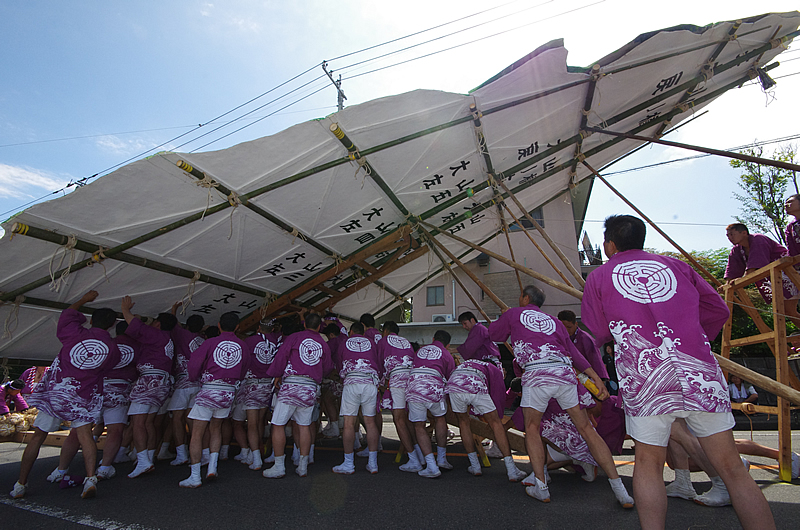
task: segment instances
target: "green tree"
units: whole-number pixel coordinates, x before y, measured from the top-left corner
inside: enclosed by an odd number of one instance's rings
[[[771,236],[785,246],[784,229],[787,222],[784,205],[786,195],[800,193],[794,171],[740,160],[730,160],[731,167],[744,171],[738,177],[738,185],[744,193],[734,193],[734,197],[741,202],[741,215],[736,217],[737,221],[746,224],[752,233],[763,233]],[[784,162],[795,163],[796,147],[790,144],[777,148],[772,154],[771,159]],[[760,145],[741,150],[741,154],[763,158],[763,149]]]

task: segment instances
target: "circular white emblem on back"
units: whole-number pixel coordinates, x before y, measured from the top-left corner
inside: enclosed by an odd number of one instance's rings
[[[165,354],[169,359],[173,359],[174,353],[174,344],[171,338],[168,343],[165,346]]]
[[[121,359],[119,363],[113,369],[118,369],[123,368],[129,364],[133,360],[134,354],[134,350],[131,346],[124,344],[118,344],[118,347],[121,353]]]
[[[102,341],[95,339],[87,339],[81,341],[74,345],[69,354],[71,364],[79,369],[89,370],[97,368],[101,366],[108,356],[109,350],[108,346]]]
[[[310,338],[307,338],[302,341],[298,348],[300,358],[306,365],[313,366],[319,363],[323,353],[322,345],[316,341]]]
[[[219,366],[224,369],[229,369],[238,365],[242,359],[242,349],[240,345],[232,341],[222,341],[215,347],[213,354],[213,361]]]
[[[255,346],[254,351],[256,358],[260,363],[265,364],[270,364],[274,359],[276,352],[277,348],[272,342],[266,341],[261,341]]]
[[[383,338],[382,335],[383,334],[375,334],[374,338],[374,342],[377,344]]]
[[[430,345],[422,347],[417,353],[417,356],[422,359],[436,360],[441,358],[442,354],[441,350],[437,347]]]
[[[520,323],[527,329],[533,332],[543,333],[550,336],[556,329],[555,321],[552,318],[545,314],[537,311],[529,310],[524,310],[520,315]]]
[[[189,343],[189,348],[190,352],[194,352],[204,341],[203,337],[197,336]]]
[[[670,299],[677,293],[677,282],[674,274],[669,267],[659,262],[651,260],[637,260],[618,264],[614,268],[611,275],[614,287],[624,298],[643,304],[664,302]]]
[[[369,339],[362,337],[353,337],[346,340],[346,345],[347,349],[353,352],[361,353],[369,351],[373,346]]]
[[[396,348],[401,349],[405,349],[410,347],[410,343],[405,338],[395,335],[389,335],[385,338],[387,338],[388,344]]]

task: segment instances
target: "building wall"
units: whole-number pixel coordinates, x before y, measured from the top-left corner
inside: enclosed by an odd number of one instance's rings
[[[430,281],[413,294],[412,322],[431,322],[433,314],[451,314],[455,320],[460,312],[471,311],[480,319],[484,319],[456,282],[454,290],[451,274],[444,274]],[[581,267],[571,204],[559,198],[543,206],[543,213],[546,233],[556,242],[575,268],[580,271]],[[465,265],[502,300],[511,307],[517,306],[520,292],[519,284],[513,268],[493,258],[489,258],[489,264],[480,267],[474,258]],[[509,233],[516,262],[548,277],[564,283],[560,277],[522,231]],[[580,316],[580,301],[572,296],[539,281],[530,276],[520,273],[522,285],[534,284],[542,288],[546,295],[546,300],[542,310],[554,316],[561,310],[570,309]],[[456,274],[491,318],[498,318],[500,311],[487,295],[481,296],[481,290],[463,271],[457,270]],[[576,281],[543,238],[533,228],[530,232],[535,241],[575,287],[579,287]],[[426,306],[427,287],[444,286],[445,304],[438,306]],[[501,234],[484,245],[490,250],[507,258],[511,258],[505,236]],[[453,302],[455,289],[455,309]]]

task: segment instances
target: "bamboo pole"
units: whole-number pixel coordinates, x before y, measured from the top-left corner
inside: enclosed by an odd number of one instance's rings
[[[575,278],[580,286],[583,287],[585,282],[580,272],[576,270],[565,254],[561,250],[558,246],[535,219],[534,220],[527,210],[516,197],[500,179],[498,183],[514,202],[528,220],[535,228],[565,265],[567,269]]]
[[[714,355],[722,369],[740,377],[769,392],[792,402],[800,407],[800,391],[760,374],[718,354],[714,353]]]
[[[473,272],[468,270],[460,260],[441,243],[435,239],[432,235],[423,228],[419,228],[427,238],[431,242],[444,252],[451,260],[475,282],[492,300],[501,310],[509,308],[508,306],[487,287]],[[443,261],[444,266],[449,270],[449,266]]]
[[[419,223],[445,236],[455,240],[474,249],[484,253],[512,267],[517,269],[521,272],[557,289],[579,299],[582,299],[583,293],[579,290],[575,288],[556,281],[544,275],[533,270],[518,264],[490,250],[475,244],[465,239],[442,230],[424,221],[419,221]]]
[[[697,261],[693,256],[687,252],[664,232],[648,217],[625,197],[591,166],[585,159],[582,163],[597,177],[614,193],[619,197],[659,233],[663,237],[669,242],[693,265],[700,271],[706,275],[715,285],[720,286],[723,284],[701,265]]]
[[[531,242],[544,258],[567,285],[572,286],[571,282],[567,278],[563,273],[555,264],[533,238],[529,231],[524,227],[519,219],[503,201],[499,202],[505,210],[509,213]]]
[[[502,209],[502,206],[498,205],[498,209],[502,223],[503,227],[503,231],[505,235],[510,254],[512,260],[516,262],[516,260],[514,252],[510,238],[509,230],[509,226],[505,219]],[[519,287],[521,292],[523,288],[521,277],[519,271],[515,268],[514,270]]]
[[[762,165],[767,165],[791,171],[800,171],[800,165],[748,155],[693,145],[664,140],[627,133],[622,133],[594,127],[587,127],[587,130],[598,133],[629,139],[654,143],[667,146],[680,148],[744,161]]]

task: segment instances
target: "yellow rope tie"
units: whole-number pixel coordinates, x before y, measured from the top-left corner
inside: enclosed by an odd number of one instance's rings
[[[780,46],[781,47],[785,50],[788,49],[788,42],[786,37],[782,37],[780,38],[776,38],[769,41],[770,45],[771,45],[771,49],[774,49]]]
[[[105,265],[103,264],[103,260],[107,259],[107,257],[104,253],[104,251],[109,249],[107,247],[99,246],[97,251],[92,254],[91,259],[87,264],[87,267],[92,267],[96,263],[100,264],[103,269],[104,276],[107,283],[110,283]]]
[[[207,189],[207,204],[201,217],[201,221],[203,220],[206,213],[209,207],[210,207],[211,191],[214,188],[218,188],[220,185],[207,175],[205,175],[203,179],[196,182],[196,185]]]
[[[229,241],[232,237],[233,227],[233,223],[232,219],[234,213],[238,207],[238,206],[243,204],[240,199],[238,195],[235,191],[231,191],[230,195],[228,195],[227,199],[230,205],[233,207],[231,211],[230,218],[230,232],[228,238]]]
[[[290,233],[293,237],[291,245],[292,244],[293,245],[295,241],[298,236],[304,241],[307,241],[307,238],[301,233],[299,231],[296,227],[293,227],[291,232]]]
[[[56,249],[50,261],[49,270],[51,279],[50,290],[56,292],[60,290],[61,286],[65,284],[70,273],[71,266],[75,263],[75,247],[77,243],[77,237],[71,233],[66,244]],[[53,264],[60,250],[62,253],[58,264],[56,270],[61,269],[64,260],[69,252],[69,265],[57,279],[53,268]]]
[[[188,305],[193,305],[193,297],[196,287],[196,283],[200,278],[201,274],[199,271],[195,271],[188,285],[186,295],[182,299],[182,304],[180,314],[184,315]]]
[[[25,300],[25,295],[18,295],[15,299],[8,315],[4,323],[4,332],[1,339],[8,339],[12,338],[12,335],[18,326],[19,321],[18,320],[19,307]]]
[[[362,179],[362,183],[361,188],[363,189],[365,183],[366,177],[371,175],[371,169],[366,159],[361,156],[359,151],[355,150],[354,152],[349,153],[350,164],[353,165],[353,162],[355,162],[357,166],[354,175],[354,179],[357,179],[359,171],[364,168],[364,176]]]

